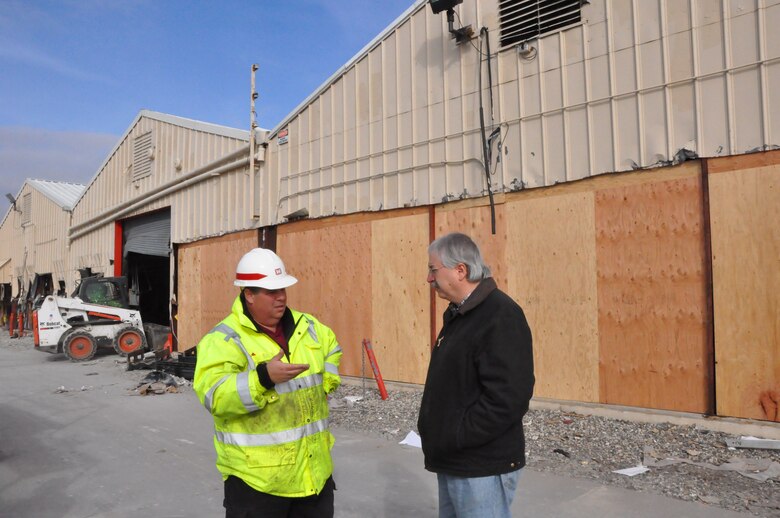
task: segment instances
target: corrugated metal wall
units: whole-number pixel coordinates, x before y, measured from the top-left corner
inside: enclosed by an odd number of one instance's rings
[[[501,163],[492,163],[494,189],[508,191],[556,184],[603,173],[667,164],[683,149],[708,157],[739,154],[780,145],[780,108],[776,93],[780,88],[780,39],[771,29],[780,19],[780,1],[769,0],[593,0],[582,8],[582,24],[529,42],[535,51],[523,58],[514,47],[498,50],[499,20],[496,0],[467,0],[456,8],[461,24],[490,30],[494,107],[491,121],[486,62],[482,64],[483,102],[489,131],[501,127]],[[486,189],[479,132],[479,39],[459,46],[448,36],[445,14],[435,15],[420,1],[411,14],[389,29],[379,41],[328,83],[277,130],[289,130],[284,144],[273,133],[269,145],[262,205],[264,225],[282,222],[285,215],[304,207],[312,217],[428,204],[484,194]]]
[[[174,124],[153,118],[141,116],[128,132],[93,180],[74,209],[73,222],[74,230],[80,231],[79,225],[115,209],[128,201],[143,203],[128,213],[116,217],[72,241],[70,248],[74,271],[70,272],[69,287],[76,277],[75,268],[89,266],[98,271],[111,275],[114,250],[114,219],[129,218],[167,207],[171,208],[171,243],[181,243],[250,228],[255,224],[250,215],[250,181],[247,165],[187,186],[149,202],[145,202],[155,190],[183,178],[188,174],[247,146],[247,141]],[[152,131],[153,149],[152,174],[139,180],[132,180],[133,146],[135,137]]]
[[[0,263],[11,258],[0,270],[2,282],[12,282],[14,296],[18,294],[17,279],[20,275],[23,279],[23,288],[27,290],[35,274],[51,273],[54,281],[64,280],[69,268],[65,241],[69,222],[69,214],[58,205],[30,185],[25,184],[18,196],[18,206],[21,211],[23,199],[29,194],[30,205],[29,222],[22,224],[22,213],[11,209],[4,221],[0,235],[0,242],[3,250],[0,254]]]

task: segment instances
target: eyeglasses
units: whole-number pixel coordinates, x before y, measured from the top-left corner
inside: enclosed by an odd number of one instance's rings
[[[430,267],[429,265],[428,269],[428,273],[429,275],[433,275],[440,269],[444,267],[438,268]]]

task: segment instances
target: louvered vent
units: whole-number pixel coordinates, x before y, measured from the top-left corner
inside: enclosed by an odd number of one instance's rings
[[[133,155],[132,180],[137,180],[151,175],[152,159],[152,132],[150,131],[135,138],[134,142]]]
[[[501,39],[500,43],[502,47],[516,44],[577,23],[581,22],[581,7],[584,0],[499,0],[499,10],[501,26]]]
[[[22,224],[26,224],[31,222],[31,201],[32,203],[31,193],[23,195],[22,204],[22,214],[21,221],[22,219]]]

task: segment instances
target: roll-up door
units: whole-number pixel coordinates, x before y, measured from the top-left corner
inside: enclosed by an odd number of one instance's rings
[[[170,211],[166,210],[127,220],[123,223],[124,238],[123,257],[132,252],[145,255],[168,257],[170,253]]]

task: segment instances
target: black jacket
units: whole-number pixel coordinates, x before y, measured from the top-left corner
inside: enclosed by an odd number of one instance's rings
[[[504,474],[525,466],[525,445],[522,421],[533,393],[534,382],[531,332],[520,306],[497,288],[494,279],[488,278],[481,282],[459,309],[452,303],[445,313],[443,327],[433,348],[418,420],[418,430],[421,437],[426,469],[433,472],[465,477],[477,477]]]

